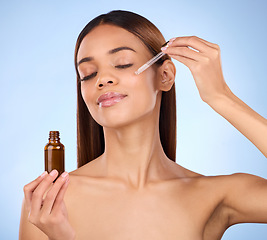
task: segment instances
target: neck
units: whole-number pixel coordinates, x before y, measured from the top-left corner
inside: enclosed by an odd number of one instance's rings
[[[169,161],[164,152],[160,141],[158,117],[150,116],[143,120],[129,126],[116,129],[112,128],[104,128],[105,144],[105,151],[101,158],[101,164],[107,177],[119,178],[121,180],[131,187],[138,188],[144,187],[148,182],[161,180],[165,169],[165,172]]]

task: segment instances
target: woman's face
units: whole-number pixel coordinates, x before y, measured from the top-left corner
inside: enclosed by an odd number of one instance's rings
[[[92,30],[82,41],[77,55],[78,71],[81,79],[85,79],[81,83],[81,90],[82,96],[92,116],[98,123],[104,127],[121,127],[139,120],[146,116],[154,116],[155,110],[156,100],[160,101],[159,91],[156,82],[156,71],[151,67],[139,75],[135,75],[136,70],[152,57],[152,55],[143,43],[136,36],[120,27],[109,25],[100,25]]]

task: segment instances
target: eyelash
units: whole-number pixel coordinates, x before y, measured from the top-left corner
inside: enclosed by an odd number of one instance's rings
[[[90,75],[83,77],[85,78],[80,79],[80,81],[83,81],[88,80],[96,76],[97,74],[97,72],[95,72]],[[127,64],[125,65],[119,65],[115,66],[116,68],[123,69],[131,67],[133,64]]]

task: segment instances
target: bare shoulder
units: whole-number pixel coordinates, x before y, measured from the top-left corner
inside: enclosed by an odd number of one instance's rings
[[[249,189],[256,186],[266,185],[266,179],[263,178],[252,174],[244,173],[242,173],[238,172],[240,173],[235,173],[227,175],[207,176],[205,176],[199,177],[200,181],[211,186],[212,186],[216,187],[217,191],[222,193],[221,194],[226,198],[230,195],[234,196],[239,190],[243,189],[246,191],[245,189]]]
[[[230,220],[230,216],[232,216],[233,211],[231,207],[227,204],[226,200],[229,193],[229,189],[239,188],[245,180],[245,182],[249,175],[240,173],[228,175],[222,175],[206,176],[202,174],[192,171],[181,166],[180,165],[176,166],[174,165],[179,176],[184,176],[180,179],[185,183],[185,190],[183,194],[184,199],[186,196],[188,202],[194,202],[194,205],[199,206],[194,210],[195,218],[199,217],[199,223],[201,224],[201,228],[203,232],[203,240],[213,240],[220,239],[229,226],[231,225]],[[202,210],[198,214],[198,209]]]
[[[234,189],[245,184],[260,184],[260,183],[264,184],[266,181],[266,179],[260,177],[252,174],[244,173],[239,173],[241,172],[224,175],[211,175],[207,176],[190,170],[179,165],[175,163],[175,164],[179,166],[179,170],[178,171],[182,172],[184,177],[189,178],[193,181],[197,182],[200,184],[206,185],[207,187],[211,187],[214,185],[218,191],[225,192],[225,191],[229,191],[230,189]]]
[[[202,176],[195,177],[195,188],[200,190],[199,196],[204,196],[203,201],[208,205],[204,205],[203,209],[206,209],[205,219],[203,223],[203,240],[219,240],[230,225],[229,224],[229,217],[231,214],[231,208],[225,204],[225,199],[227,195],[228,189],[231,183],[232,176],[230,175]]]
[[[69,172],[70,180],[70,182],[75,183],[81,184],[90,177],[98,176],[97,175],[99,170],[96,166],[95,162],[97,161],[93,160],[92,161],[78,168],[73,171]]]
[[[231,226],[238,223],[242,223],[259,222],[263,223],[267,222],[266,214],[267,212],[267,205],[263,201],[267,196],[266,192],[267,186],[266,180],[260,177],[246,173],[233,173],[235,174],[203,177],[198,178],[200,185],[205,186],[211,191],[217,204],[215,206],[208,219],[204,229],[204,240],[220,239],[226,230]]]
[[[224,204],[228,207],[229,211],[229,225],[231,226],[235,224],[242,223],[267,223],[267,204],[266,200],[267,198],[267,180],[261,177],[252,174],[244,173],[234,173],[236,174],[229,175],[224,182],[223,186],[225,190],[225,195]]]
[[[87,176],[97,177],[101,175],[100,172],[99,164],[98,163],[101,157],[101,156],[91,161],[80,167],[69,173],[69,175],[73,177],[74,178],[82,177]]]
[[[70,182],[68,188],[66,192],[66,198],[70,198],[83,194],[94,194],[95,191],[99,192],[100,191],[104,191],[110,187],[112,183],[113,182],[109,180],[102,176],[102,174],[98,166],[97,165],[95,160],[92,161],[84,165],[69,173]]]

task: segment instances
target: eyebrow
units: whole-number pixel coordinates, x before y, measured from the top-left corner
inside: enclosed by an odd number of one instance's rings
[[[122,47],[115,48],[109,51],[108,50],[108,54],[113,54],[123,50],[129,50],[135,52],[136,52],[135,50],[129,47],[124,46]],[[77,66],[78,64],[78,66],[82,63],[91,61],[95,58],[91,57],[86,57],[82,59],[78,62]]]

